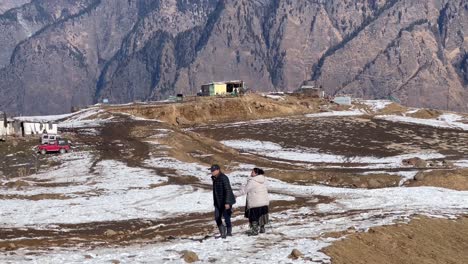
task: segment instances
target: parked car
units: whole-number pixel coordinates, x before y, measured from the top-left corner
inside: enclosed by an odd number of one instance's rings
[[[62,154],[63,154],[70,151],[71,148],[69,143],[68,140],[64,139],[57,139],[59,140],[51,141],[50,141],[46,144],[42,144],[39,146],[38,147],[38,152],[39,152],[44,155],[49,152],[59,152]]]
[[[55,134],[43,134],[40,139],[41,144],[47,144],[51,141],[55,141],[62,138],[60,137],[62,136]]]

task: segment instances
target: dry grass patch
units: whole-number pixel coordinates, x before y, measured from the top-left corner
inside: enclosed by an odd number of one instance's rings
[[[408,224],[401,224],[390,226],[375,228],[371,228],[368,233],[359,233],[351,235],[344,239],[323,250],[328,255],[332,257],[332,263],[337,264],[345,263],[350,264],[372,263],[389,264],[424,263],[428,264],[451,263],[465,263],[468,258],[468,240],[465,235],[468,234],[468,217],[465,216],[457,220],[437,219],[433,219],[423,218],[414,220]]]

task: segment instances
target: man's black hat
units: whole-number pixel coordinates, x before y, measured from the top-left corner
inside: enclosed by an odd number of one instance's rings
[[[212,172],[213,172],[217,170],[220,170],[220,166],[216,164],[214,164],[209,168],[208,169]]]

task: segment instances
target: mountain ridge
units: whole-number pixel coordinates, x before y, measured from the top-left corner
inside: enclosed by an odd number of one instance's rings
[[[203,83],[228,79],[243,79],[250,87],[260,91],[293,90],[306,81],[322,86],[328,94],[347,93],[358,97],[378,99],[396,97],[408,106],[425,107],[462,111],[468,111],[468,38],[465,33],[468,29],[468,4],[461,0],[449,1],[445,0],[415,1],[402,0],[314,1],[293,2],[281,0],[270,1],[178,0],[81,0],[77,1],[57,0],[31,0],[17,5],[0,15],[0,42],[5,48],[0,51],[0,90],[4,95],[0,100],[0,108],[15,114],[53,114],[69,112],[72,107],[92,104],[106,98],[116,103],[162,99],[174,93],[195,94]],[[60,95],[61,100],[55,100],[54,95]]]

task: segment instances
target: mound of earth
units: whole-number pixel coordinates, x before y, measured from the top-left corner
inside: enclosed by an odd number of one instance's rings
[[[437,110],[431,109],[421,109],[416,112],[408,115],[408,116],[416,118],[425,119],[435,119],[439,117],[442,113],[442,112]]]
[[[414,187],[425,186],[429,186],[446,188],[455,190],[466,191],[468,190],[468,169],[460,169],[458,170],[439,170],[420,172],[416,175],[414,180],[407,182],[407,186]]]
[[[379,114],[388,115],[397,114],[401,114],[407,111],[407,108],[398,104],[394,103],[392,103],[388,105],[381,110],[380,109]]]
[[[253,94],[240,97],[228,97],[224,98],[206,97],[197,97],[191,98],[184,102],[171,104],[149,105],[135,105],[119,107],[110,107],[108,110],[112,112],[125,113],[144,118],[161,120],[174,125],[186,127],[188,126],[209,124],[219,122],[232,122],[268,118],[280,117],[298,115],[318,112],[321,106],[328,103],[324,100],[304,97],[286,96],[282,96],[283,100],[277,100],[264,96]]]
[[[394,264],[415,263],[437,264],[442,263],[465,263],[468,258],[468,240],[465,235],[468,234],[468,217],[466,216],[457,220],[437,219],[429,219],[425,218],[414,220],[408,224],[404,224],[375,228],[370,229],[368,233],[362,233],[354,234],[341,241],[336,242],[331,246],[323,250],[327,255],[331,256],[332,263],[337,264],[344,263],[348,264],[367,263]]]

